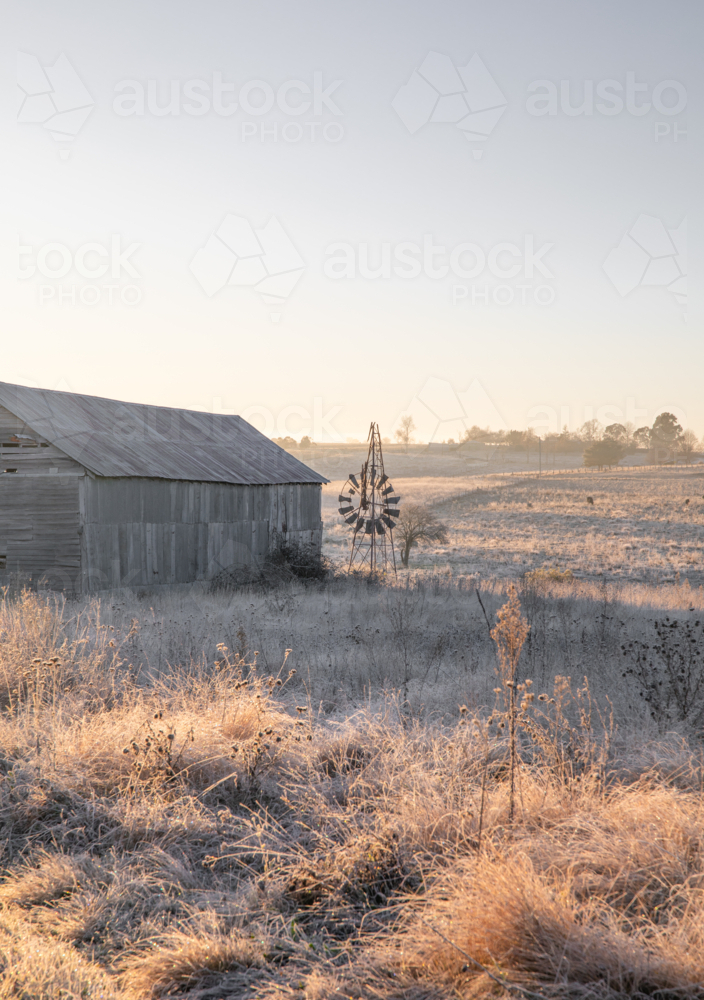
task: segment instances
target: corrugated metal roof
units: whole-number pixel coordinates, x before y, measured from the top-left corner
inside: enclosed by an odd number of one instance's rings
[[[0,404],[24,421],[28,427],[96,475],[107,477],[142,477],[249,485],[293,483],[324,483],[328,481],[274,443],[238,416],[138,404],[72,393],[31,388],[0,382]]]

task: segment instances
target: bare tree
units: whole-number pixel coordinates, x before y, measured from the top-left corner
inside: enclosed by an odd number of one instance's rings
[[[603,436],[603,428],[600,422],[595,419],[590,419],[581,426],[578,433],[584,443],[590,444],[595,441],[601,440]]]
[[[412,416],[406,415],[401,418],[399,426],[395,433],[396,440],[405,445],[405,450],[407,453],[409,444],[413,439],[413,433],[415,426]]]
[[[679,451],[688,463],[691,463],[693,457],[699,449],[699,442],[693,430],[687,429],[682,434],[679,440]]]
[[[410,550],[420,542],[432,543],[446,543],[448,539],[448,532],[446,526],[439,521],[434,513],[426,506],[419,504],[407,504],[402,507],[401,514],[396,526],[395,533],[401,544],[401,560],[404,567],[408,568]]]

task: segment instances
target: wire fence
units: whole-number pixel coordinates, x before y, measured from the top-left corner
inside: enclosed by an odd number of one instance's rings
[[[599,467],[595,466],[577,466],[569,468],[548,468],[518,471],[497,471],[490,473],[495,476],[510,477],[524,477],[539,478],[556,475],[575,474],[585,474],[601,472],[642,472],[655,470],[660,471],[670,471],[674,472],[689,471],[693,469],[692,465],[672,464],[654,464],[652,465],[620,465]]]

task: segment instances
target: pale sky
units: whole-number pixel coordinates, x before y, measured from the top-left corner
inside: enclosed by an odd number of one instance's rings
[[[666,407],[699,434],[704,433],[702,306],[702,6],[699,0],[592,2],[366,2],[124,2],[118,5],[27,0],[4,15],[2,115],[5,167],[1,294],[4,338],[0,379],[142,402],[238,412],[271,435],[310,433],[318,439],[362,437],[374,419],[389,436],[402,413],[413,412],[424,436],[443,437],[473,423],[553,429],[595,417],[645,424]]]

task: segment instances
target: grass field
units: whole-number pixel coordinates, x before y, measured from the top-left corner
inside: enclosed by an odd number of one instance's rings
[[[450,529],[450,542],[444,547],[413,551],[410,567],[447,568],[453,573],[506,578],[544,566],[559,567],[582,579],[600,579],[657,584],[688,580],[693,587],[704,585],[704,472],[693,469],[574,472],[536,476],[475,474],[456,477],[396,478],[397,487],[403,501],[429,504]],[[341,563],[349,543],[349,530],[337,514],[337,495],[343,482],[335,481],[324,488],[325,552]]]
[[[98,601],[67,601],[50,594],[8,593],[0,603],[0,998],[187,998],[444,1000],[494,997],[693,1000],[704,996],[704,608],[701,580],[704,503],[696,470],[563,474],[541,479],[468,473],[457,476],[401,476],[400,494],[431,505],[452,530],[448,547],[415,550],[410,570],[384,585],[346,577],[214,591],[202,586],[103,594]],[[528,632],[511,689],[490,633],[514,583]],[[332,485],[325,488],[325,551],[341,563],[346,539],[337,527]]]

